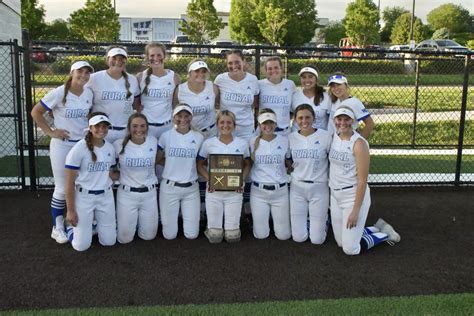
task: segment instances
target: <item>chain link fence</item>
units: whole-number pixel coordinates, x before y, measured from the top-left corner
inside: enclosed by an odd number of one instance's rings
[[[247,57],[246,70],[260,78],[265,78],[264,62],[268,56],[278,55],[283,59],[285,77],[300,85],[298,73],[303,66],[313,66],[318,70],[320,84],[325,86],[328,75],[337,72],[346,73],[352,94],[362,100],[371,113],[376,126],[369,140],[371,151],[371,166],[369,180],[372,185],[443,184],[474,184],[474,135],[473,131],[474,109],[474,97],[472,85],[473,61],[471,54],[457,55],[445,53],[398,52],[379,50],[363,50],[359,49],[266,47],[255,45],[250,46],[168,45],[165,66],[179,74],[183,82],[187,80],[187,65],[194,58],[199,57],[205,60],[210,67],[212,80],[220,73],[227,71],[224,56],[225,51],[232,49],[241,49]],[[70,65],[76,60],[88,60],[97,72],[107,68],[104,55],[107,47],[114,43],[34,42],[31,49],[32,103],[36,104],[50,90],[64,83],[68,75]],[[35,168],[39,187],[54,185],[48,159],[49,139],[36,128],[34,147],[36,151]],[[127,72],[134,74],[144,70],[144,44],[121,44],[128,49]]]

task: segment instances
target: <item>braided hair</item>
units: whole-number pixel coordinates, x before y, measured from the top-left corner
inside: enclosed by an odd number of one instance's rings
[[[86,144],[88,149],[90,152],[92,157],[92,161],[95,162],[97,161],[97,157],[94,151],[93,136],[90,130],[90,128],[85,137]],[[101,112],[93,112],[88,115],[88,119],[90,119],[95,116],[102,115],[108,117],[105,113]]]
[[[164,44],[157,42],[151,42],[153,43],[148,43],[145,47],[145,62],[148,63],[149,61],[149,50],[152,48],[157,48],[161,49],[164,57],[166,56],[166,48]],[[143,91],[144,95],[148,95],[148,86],[150,82],[150,77],[152,73],[153,72],[151,67],[149,65],[146,70],[145,85]]]
[[[66,104],[67,96],[72,84],[72,74],[70,74],[66,81],[64,85],[64,93],[62,101],[63,106],[64,105]]]

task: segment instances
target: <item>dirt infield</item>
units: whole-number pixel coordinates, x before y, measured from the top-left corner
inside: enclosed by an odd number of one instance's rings
[[[392,296],[446,293],[472,293],[474,289],[474,228],[474,187],[454,188],[431,187],[427,188],[372,188],[372,206],[368,224],[373,223],[379,217],[383,217],[401,233],[402,242],[393,247],[384,244],[360,256],[352,257],[344,255],[330,234],[324,246],[314,246],[308,242],[300,244],[290,241],[278,241],[274,237],[261,241],[255,240],[245,225],[241,243],[210,245],[202,234],[197,240],[185,240],[182,235],[175,241],[165,241],[160,233],[156,240],[148,242],[137,240],[130,244],[104,248],[94,241],[92,248],[83,253],[77,253],[68,245],[58,245],[50,237],[50,220],[49,211],[51,191],[29,192],[0,191],[1,202],[0,221],[1,230],[0,249],[0,310],[17,309],[84,307],[102,307],[136,305],[165,305],[195,303],[223,303],[328,298]]]

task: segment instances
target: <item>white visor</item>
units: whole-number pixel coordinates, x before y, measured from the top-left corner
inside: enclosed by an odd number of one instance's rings
[[[190,106],[186,104],[179,104],[173,111],[173,116],[174,116],[180,112],[182,111],[186,111],[192,115],[192,110]]]
[[[261,124],[267,121],[271,121],[275,123],[277,123],[277,118],[275,114],[273,113],[263,113],[258,116],[258,122]]]
[[[86,67],[90,69],[90,72],[94,72],[94,68],[86,61],[78,61],[74,63],[73,63],[70,69],[70,72]]]
[[[94,126],[102,122],[105,122],[111,125],[110,120],[106,117],[108,116],[102,115],[96,115],[89,119],[89,126]]]
[[[345,115],[351,118],[351,119],[355,119],[355,115],[353,111],[350,109],[346,107],[339,107],[335,112],[334,117],[340,116],[341,115]]]
[[[188,72],[194,71],[199,69],[204,68],[208,70],[206,71],[210,71],[207,64],[203,61],[194,61],[188,68]]]
[[[127,52],[124,49],[116,47],[111,49],[110,49],[107,54],[107,57],[112,57],[117,55],[121,55],[125,57],[129,57],[128,56]]]
[[[313,74],[317,78],[319,77],[318,73],[314,68],[310,67],[305,67],[301,69],[298,75],[299,76],[300,76],[304,73],[309,73]]]

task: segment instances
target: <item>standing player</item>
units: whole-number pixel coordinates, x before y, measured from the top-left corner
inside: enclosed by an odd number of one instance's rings
[[[291,157],[293,161],[291,177],[290,198],[290,208],[292,237],[295,242],[303,242],[307,240],[308,236],[307,220],[309,215],[310,224],[309,235],[310,239],[313,244],[321,244],[326,240],[329,202],[328,171],[328,157],[331,141],[331,134],[323,129],[316,129],[313,127],[315,115],[312,105],[306,104],[302,104],[296,108],[294,116],[300,130],[289,135],[289,141],[291,153]]]
[[[253,135],[255,126],[254,113],[258,111],[257,105],[259,89],[257,77],[249,73],[244,71],[245,61],[243,53],[239,50],[231,50],[226,53],[226,59],[228,72],[222,73],[216,77],[215,82],[219,89],[220,95],[220,100],[219,102],[221,110],[228,110],[235,114],[236,121],[235,132],[235,136],[245,138],[248,142]]]
[[[185,237],[189,239],[194,239],[198,237],[199,231],[200,207],[200,200],[196,160],[200,147],[203,141],[203,136],[198,132],[191,129],[192,109],[188,104],[179,103],[175,108],[173,112],[173,116],[175,127],[162,135],[159,140],[159,161],[163,156],[165,160],[165,166],[163,172],[163,179],[160,185],[160,197],[159,197],[161,220],[163,229],[163,236],[167,239],[172,239],[176,238],[178,231],[178,216],[181,208],[183,223],[183,229]]]
[[[337,131],[334,135],[329,156],[330,164],[330,170],[329,185],[331,189],[331,219],[334,235],[337,243],[347,255],[358,255],[362,249],[366,250],[384,241],[399,242],[401,237],[391,226],[381,219],[372,227],[364,228],[371,202],[370,197],[370,191],[367,183],[370,161],[369,147],[366,139],[353,130],[357,125],[355,113],[349,108],[341,105],[334,114],[334,122]]]
[[[119,165],[120,175],[120,184],[117,191],[117,203],[116,207],[117,215],[117,240],[121,243],[130,243],[133,239],[136,231],[138,228],[138,236],[144,240],[150,240],[155,238],[157,233],[158,225],[157,182],[157,178],[155,172],[155,166],[157,151],[157,140],[154,136],[148,135],[148,123],[146,117],[141,113],[135,113],[130,116],[127,126],[127,134],[126,138],[116,141],[114,145]]]
[[[296,91],[293,97],[292,112],[294,112],[297,106],[301,104],[309,104],[312,106],[315,113],[315,119],[313,125],[314,128],[328,130],[328,115],[331,105],[330,97],[323,87],[319,85],[319,76],[317,70],[309,65],[301,69],[299,73],[301,88]],[[298,125],[294,120],[292,130],[293,131],[299,131]]]
[[[64,166],[67,154],[75,144],[84,137],[84,129],[87,128],[87,117],[92,106],[92,90],[83,87],[88,81],[93,70],[92,66],[88,63],[84,61],[78,61],[71,66],[70,74],[65,84],[51,91],[43,97],[37,105],[33,109],[31,114],[37,125],[46,134],[51,137],[50,148],[50,157],[55,186],[51,203],[52,225],[53,225],[51,237],[61,244],[68,241],[64,228],[64,211],[66,203],[65,198],[65,183],[66,177]],[[55,129],[53,129],[49,126],[44,116],[47,111],[53,113]]]
[[[111,46],[107,52],[106,61],[109,69],[93,73],[87,86],[91,88],[94,94],[93,107],[93,111],[100,111],[107,114],[111,122],[110,130],[107,136],[107,140],[112,143],[118,139],[123,139],[126,135],[126,129],[128,118],[134,111],[140,109],[139,97],[140,93],[136,77],[126,72],[127,52],[121,47]]]
[[[202,133],[205,139],[216,135],[217,131],[216,126],[215,102],[219,92],[218,87],[208,80],[210,71],[207,64],[202,59],[193,59],[188,65],[188,81],[181,84],[175,90],[174,104],[181,103],[189,104],[193,111],[191,126]]]
[[[206,195],[207,228],[205,235],[211,243],[220,243],[224,237],[228,243],[240,241],[240,217],[242,205],[242,188],[237,189],[235,192],[216,191],[212,191],[208,188]],[[235,115],[229,111],[225,110],[218,113],[217,118],[218,136],[205,140],[199,153],[198,162],[198,173],[209,182],[209,174],[206,165],[209,154],[235,154],[242,155],[244,159],[243,178],[247,177],[250,168],[249,153],[249,146],[245,139],[239,137],[233,136],[236,123]]]
[[[112,144],[105,140],[111,123],[104,113],[95,112],[90,115],[89,122],[89,130],[85,138],[76,143],[67,156],[65,164],[66,170],[66,186],[67,220],[72,227],[72,234],[68,226],[68,234],[73,248],[78,251],[84,251],[90,247],[92,239],[92,226],[93,218],[96,218],[99,243],[105,246],[113,246],[116,241],[116,222],[114,200],[112,189],[112,180],[118,180],[118,174],[110,169],[115,166],[115,152]]]
[[[294,82],[290,80],[282,78],[282,62],[280,57],[276,56],[272,56],[265,61],[266,79],[258,80],[260,94],[259,95],[259,108],[262,109],[268,108],[274,111],[278,120],[275,132],[282,135],[288,135],[290,132],[290,127],[291,119],[290,114],[293,94],[295,93],[296,88]]]
[[[164,132],[172,128],[172,109],[173,95],[175,88],[180,82],[179,75],[169,69],[165,69],[164,63],[166,55],[166,47],[160,43],[150,43],[145,46],[145,61],[148,65],[147,69],[137,76],[140,83],[142,111],[147,118],[150,126],[149,134],[159,139]]]
[[[336,73],[328,78],[329,93],[332,103],[329,118],[328,131],[335,133],[334,118],[334,114],[338,107],[344,103],[344,105],[352,109],[358,122],[364,121],[365,127],[360,131],[360,135],[367,139],[373,131],[375,124],[368,111],[359,99],[350,95],[350,90],[346,76],[340,73]]]
[[[267,238],[270,232],[269,223],[270,213],[273,220],[273,226],[276,237],[281,240],[285,240],[291,237],[288,188],[287,183],[288,179],[285,161],[289,154],[289,146],[287,137],[274,133],[277,126],[277,117],[273,111],[267,108],[260,111],[258,118],[260,135],[250,141],[251,158],[253,162],[251,172],[252,185],[250,199],[253,221],[253,233],[255,238],[262,239]]]

